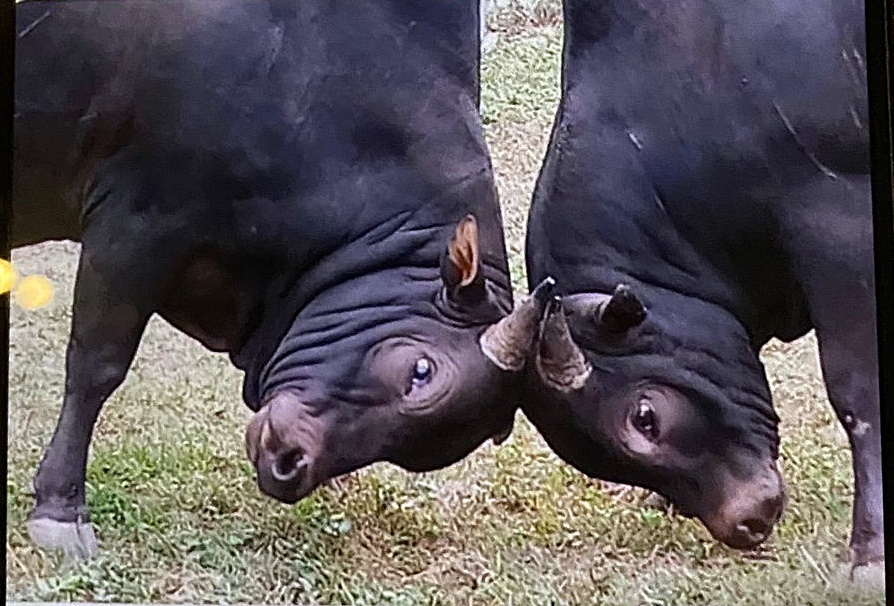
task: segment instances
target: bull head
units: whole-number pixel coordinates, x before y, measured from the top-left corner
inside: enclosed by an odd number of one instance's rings
[[[546,384],[559,391],[566,392],[580,389],[584,385],[592,370],[585,356],[572,337],[565,315],[565,309],[573,315],[582,319],[601,333],[617,337],[642,323],[646,316],[646,309],[626,284],[620,284],[611,295],[596,293],[575,294],[564,298],[555,297],[545,311],[539,337],[539,345],[535,366],[540,377]]]

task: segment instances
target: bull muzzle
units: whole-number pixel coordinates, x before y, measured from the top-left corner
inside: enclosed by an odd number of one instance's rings
[[[274,396],[260,411],[255,414],[246,431],[246,449],[248,457],[256,468],[258,485],[262,492],[285,503],[294,503],[312,492],[318,483],[315,472],[319,439],[319,428],[315,427],[311,417],[302,402],[291,394]]]
[[[720,507],[715,510],[699,516],[714,538],[735,549],[751,549],[766,541],[783,514],[787,501],[787,495],[784,482],[775,464],[768,464],[762,472],[747,480],[728,478],[725,484],[725,498]]]

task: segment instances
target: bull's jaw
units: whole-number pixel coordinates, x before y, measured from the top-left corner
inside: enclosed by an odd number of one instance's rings
[[[506,427],[493,435],[491,438],[492,443],[496,446],[500,445],[506,441],[510,436],[514,428],[514,421],[510,421]]]

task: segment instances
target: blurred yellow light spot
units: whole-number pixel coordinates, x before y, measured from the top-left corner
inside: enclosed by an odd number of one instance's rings
[[[17,304],[24,309],[29,310],[37,309],[45,306],[52,300],[54,292],[53,286],[48,278],[42,275],[32,275],[24,278],[20,281],[14,292],[14,296]]]
[[[5,294],[10,291],[11,291],[17,280],[18,275],[11,262],[5,259],[0,259],[0,295]]]

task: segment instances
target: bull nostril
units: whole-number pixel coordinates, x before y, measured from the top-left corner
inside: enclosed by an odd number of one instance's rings
[[[765,499],[754,515],[756,519],[768,520],[764,524],[769,528],[776,524],[781,518],[784,508],[784,497],[780,495]]]
[[[295,449],[279,455],[275,459],[271,468],[271,473],[274,479],[280,482],[290,482],[301,476],[307,468],[308,464],[307,458],[301,450]]]
[[[772,526],[767,522],[761,519],[753,518],[744,521],[737,525],[737,529],[741,534],[749,536],[751,539],[759,542],[763,540],[768,536]]]
[[[785,494],[781,494],[772,499],[772,505],[773,509],[777,512],[777,515],[781,515],[783,509],[784,509],[786,502]]]

